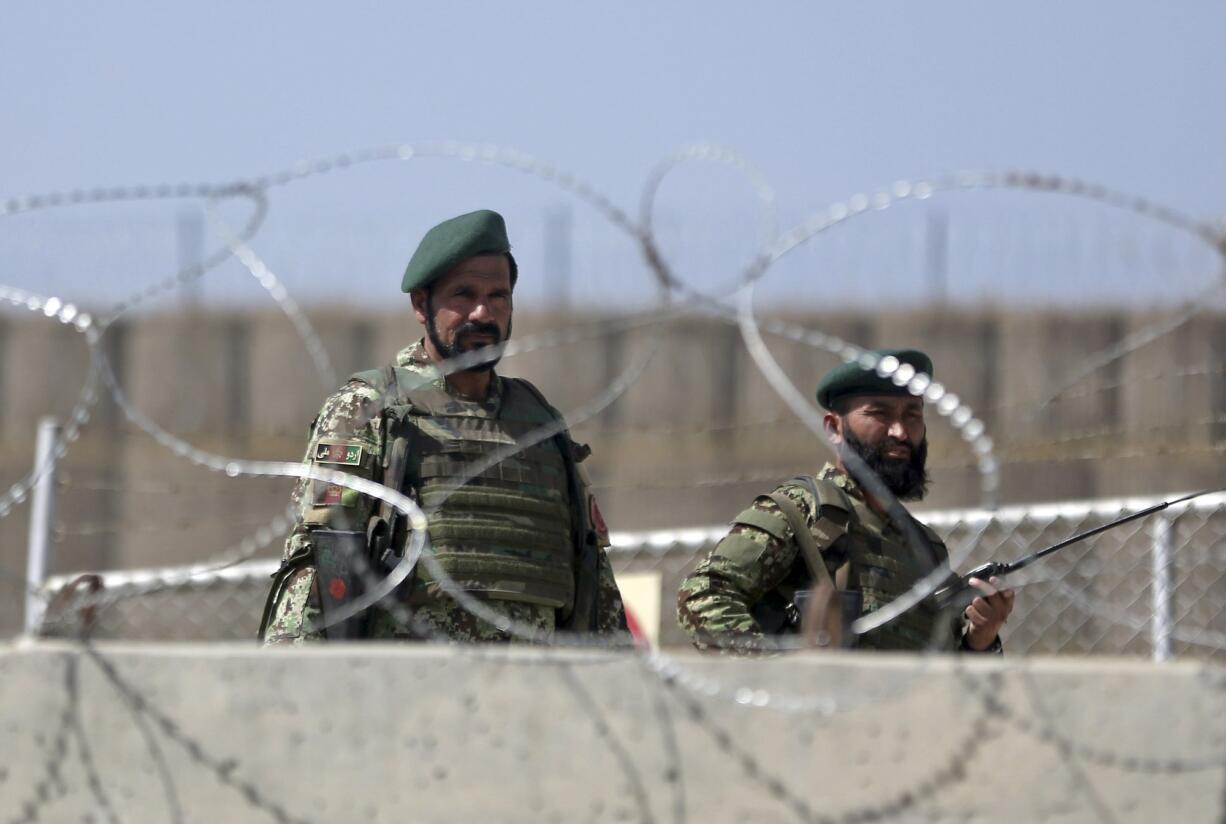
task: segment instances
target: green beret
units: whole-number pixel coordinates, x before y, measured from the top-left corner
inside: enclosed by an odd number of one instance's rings
[[[816,392],[817,401],[824,409],[831,410],[837,401],[848,396],[869,394],[876,395],[910,394],[905,386],[900,386],[894,382],[893,377],[881,377],[875,370],[863,368],[857,360],[839,365],[827,373],[819,382]],[[909,349],[879,349],[870,353],[880,358],[893,357],[903,364],[909,364],[917,372],[933,376],[933,365],[929,356],[919,350]]]
[[[428,286],[466,258],[488,254],[506,254],[511,265],[511,285],[514,286],[517,275],[517,267],[511,254],[504,218],[492,210],[479,210],[452,218],[433,227],[425,234],[407,266],[402,282],[402,291],[408,292],[416,288]]]

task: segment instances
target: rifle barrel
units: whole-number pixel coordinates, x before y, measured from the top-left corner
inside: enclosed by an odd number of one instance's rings
[[[1058,550],[1134,520],[1145,517],[1179,503],[1209,494],[1226,491],[1225,487],[1190,494],[1173,500],[1160,503],[1111,522],[1078,534],[1032,554],[1005,565],[1002,575],[1016,571]]]

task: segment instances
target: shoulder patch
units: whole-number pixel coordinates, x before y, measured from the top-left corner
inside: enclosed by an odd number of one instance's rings
[[[350,466],[359,466],[362,461],[364,446],[361,441],[340,440],[324,438],[317,442],[312,458],[317,463],[325,463]]]

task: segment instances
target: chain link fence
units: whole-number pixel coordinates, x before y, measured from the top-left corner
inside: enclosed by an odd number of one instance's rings
[[[1141,655],[1161,660],[1175,656],[1226,661],[1226,494],[1215,493],[1121,526],[1059,552],[1011,576],[1018,593],[1015,610],[1003,634],[1010,654]],[[188,567],[63,576],[48,580],[44,588],[49,604],[40,631],[44,635],[75,633],[82,620],[90,624],[93,637],[131,640],[208,641],[254,639],[275,561],[252,561],[226,568]],[[944,537],[957,568],[965,570],[990,560],[1013,560],[1123,516],[1160,503],[1162,499],[1117,499],[984,510],[932,511],[921,517]],[[666,647],[688,643],[674,620],[675,593],[682,580],[727,530],[723,525],[695,529],[614,534],[610,558],[627,594],[628,602],[649,635]],[[91,611],[80,607],[87,600],[98,603]]]

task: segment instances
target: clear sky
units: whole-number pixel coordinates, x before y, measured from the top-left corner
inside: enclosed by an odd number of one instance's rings
[[[129,3],[7,2],[0,13],[0,197],[113,184],[222,180],[277,171],[306,158],[390,143],[443,139],[511,145],[579,173],[627,209],[636,210],[641,184],[657,160],[682,144],[705,139],[736,148],[757,164],[777,189],[784,224],[853,193],[909,178],[963,169],[1031,168],[1082,177],[1207,218],[1226,215],[1225,3],[1106,2],[1060,4],[705,2]],[[556,190],[505,171],[473,170],[439,161],[411,170],[384,167],[337,174],[275,192],[268,232],[256,245],[292,288],[322,301],[343,281],[350,303],[381,299],[424,227],[454,211],[488,204],[505,210],[529,264],[542,257],[539,223],[567,199]],[[39,284],[93,299],[158,279],[173,262],[176,206],[126,206],[11,219],[0,224],[0,257],[19,271],[0,272],[0,282],[29,287]],[[665,188],[661,214],[696,282],[709,283],[716,263],[731,255],[727,228],[753,214],[751,192],[726,172],[688,170]],[[622,241],[575,205],[576,277],[647,287],[647,279],[605,248]],[[841,240],[861,270],[916,268],[871,256],[916,234],[918,223],[903,221]],[[989,301],[1009,296],[990,279],[973,282],[971,254],[957,239],[981,208],[951,216],[951,283]],[[1144,243],[1143,260],[1199,270],[1205,256],[1156,236]],[[989,246],[1015,231],[1033,235],[1045,211],[993,220]],[[1128,223],[1099,228],[1100,216],[1077,213],[1072,246],[1103,233],[1132,235]],[[1031,207],[1023,196],[990,207],[1023,214]],[[924,285],[908,274],[897,288],[921,298]],[[1187,295],[1206,281],[1201,271],[1176,284]],[[897,255],[922,260],[922,237]],[[1031,254],[1045,242],[1026,240]]]

